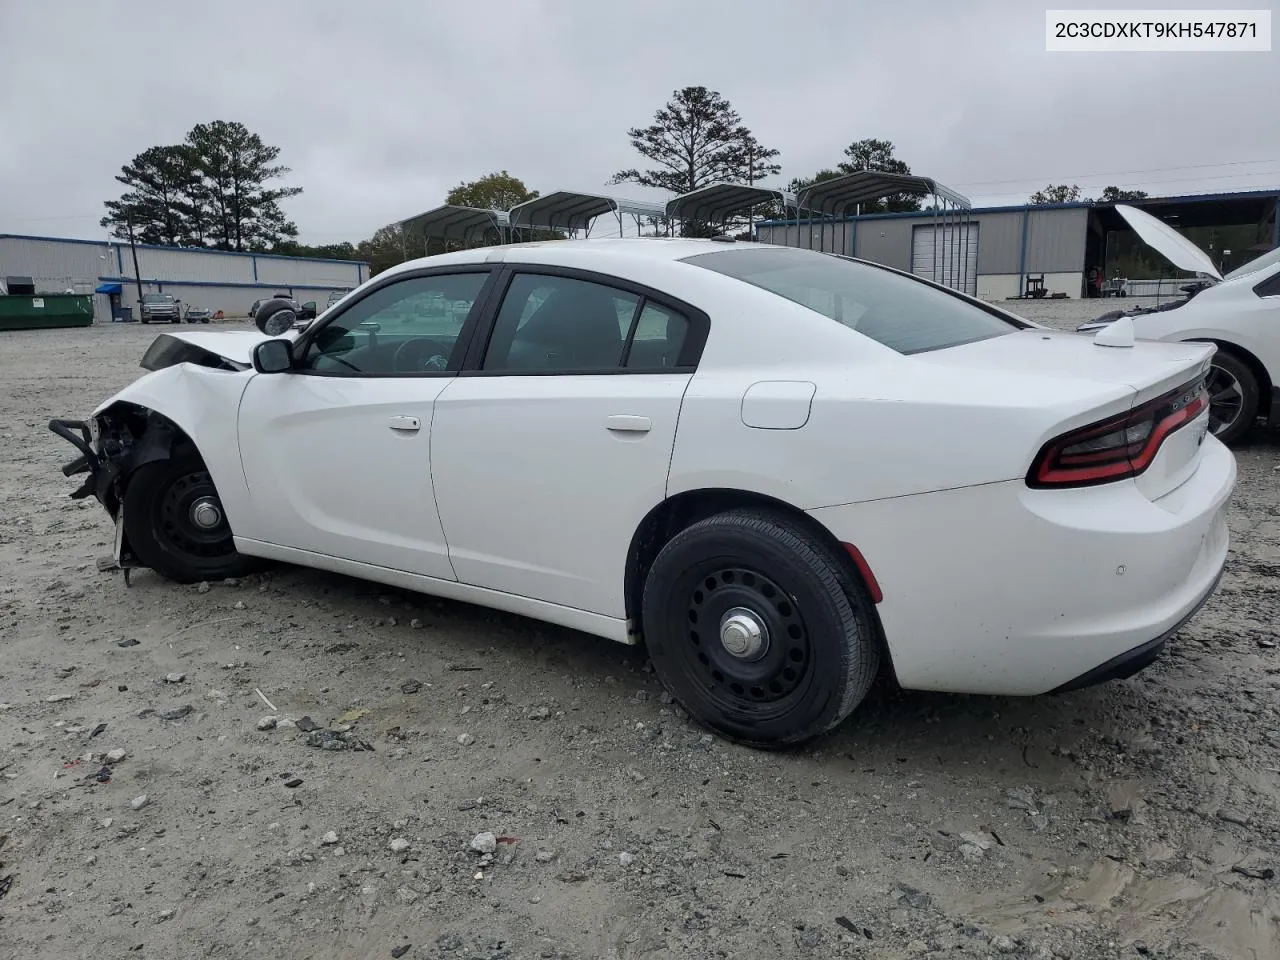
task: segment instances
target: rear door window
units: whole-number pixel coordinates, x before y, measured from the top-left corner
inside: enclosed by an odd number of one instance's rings
[[[793,248],[779,247],[770,249],[753,248],[694,255],[682,261],[746,282],[822,314],[900,353],[909,354],[942,349],[1009,333],[1021,328],[1019,324],[973,302],[917,278],[877,266],[832,255]]]

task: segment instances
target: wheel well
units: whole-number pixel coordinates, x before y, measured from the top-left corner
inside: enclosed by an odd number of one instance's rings
[[[190,450],[200,455],[194,441],[177,423],[157,411],[126,401],[120,401],[103,410],[98,418],[103,454],[118,463],[118,477],[122,485],[133,472],[147,463],[172,458],[177,452]]]
[[[1262,362],[1249,351],[1233,343],[1226,341],[1207,338],[1193,342],[1206,342],[1215,344],[1220,351],[1231,354],[1248,366],[1257,379],[1259,390],[1259,399],[1264,409],[1258,412],[1265,412],[1265,405],[1269,403],[1273,387],[1270,376]]]
[[[834,535],[820,523],[793,505],[766,495],[735,489],[712,488],[685,492],[669,498],[649,512],[633,534],[625,571],[625,612],[638,633],[643,590],[648,571],[661,550],[677,533],[697,522],[718,513],[734,509],[755,508],[782,514],[810,531],[830,547],[834,556],[854,582],[866,585],[862,573]],[[881,632],[876,616],[876,633]]]

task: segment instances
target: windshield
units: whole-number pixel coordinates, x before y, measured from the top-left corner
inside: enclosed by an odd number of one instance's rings
[[[1013,332],[1020,327],[1014,322],[932,284],[871,264],[795,248],[778,247],[771,249],[751,248],[695,255],[683,261],[744,281],[820,313],[900,353],[909,354],[941,349]]]
[[[172,296],[159,294],[145,294],[143,298],[143,302],[152,303],[171,303],[173,300]]]

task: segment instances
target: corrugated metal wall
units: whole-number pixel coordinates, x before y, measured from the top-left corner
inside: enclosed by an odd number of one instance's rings
[[[1018,273],[1021,251],[1023,216],[1022,212],[1001,212],[988,214],[979,214],[973,218],[980,223],[980,238],[977,268],[979,274],[995,274]]]
[[[137,250],[138,266],[145,292],[169,292],[187,302],[234,315],[242,315],[253,301],[278,292],[288,293],[303,301],[315,299],[322,309],[330,292],[350,290],[369,278],[367,266],[351,262],[315,260],[197,250],[140,246]],[[137,293],[132,256],[128,243],[75,241],[66,239],[0,236],[0,275],[32,276],[42,289],[59,292],[69,287],[88,294],[104,279],[122,283],[121,304],[137,309]],[[107,296],[95,296],[96,320],[110,320]]]
[[[138,248],[139,268],[144,279],[153,278],[170,282],[181,281],[230,282],[254,283],[253,257],[207,252],[197,250]],[[123,275],[132,277],[133,271],[129,248],[126,244],[123,249],[124,263]]]
[[[351,288],[368,278],[367,270],[361,270],[357,279],[357,265],[336,261],[314,261],[260,256],[256,259],[259,281],[276,284],[297,284],[328,285]]]
[[[1026,273],[1062,273],[1083,271],[1084,265],[1088,210],[1084,207],[1041,211],[1032,210],[1028,216]],[[1016,262],[1011,272],[1018,272]]]
[[[757,235],[761,242],[818,250],[835,253],[854,255],[851,223],[828,224],[823,228],[817,225],[801,224],[759,226]],[[798,237],[804,241],[798,243]]]
[[[115,257],[108,252],[107,244],[69,244],[63,241],[41,239],[37,240],[0,236],[0,276],[11,275],[29,276],[44,281],[54,289],[61,290],[67,285],[92,284],[96,286],[97,278],[106,270],[116,273]]]
[[[901,217],[876,220],[862,220],[857,223],[856,236],[858,257],[910,272],[912,266],[912,244],[913,226],[922,221],[916,218]]]
[[[1023,267],[1023,226],[1027,229],[1025,273],[1067,273],[1083,271],[1089,210],[1085,208],[1060,208],[1051,210],[1005,211],[972,214],[970,219],[978,224],[978,252],[977,269],[979,275],[1018,274]],[[928,215],[917,217],[892,216],[881,218],[865,218],[828,228],[824,249],[832,250],[831,237],[840,230],[852,230],[856,238],[856,256],[905,270],[912,270],[912,233],[914,227],[933,223]],[[788,225],[760,225],[757,236],[764,242],[797,245],[798,229],[806,242],[799,244],[817,250],[819,231],[816,227]]]

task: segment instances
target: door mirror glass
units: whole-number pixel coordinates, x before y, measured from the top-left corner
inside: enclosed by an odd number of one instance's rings
[[[313,300],[302,303],[300,307],[299,318],[303,320],[307,320],[314,319],[317,315],[317,302]]]
[[[292,345],[291,341],[282,339],[272,339],[257,344],[253,351],[253,364],[256,371],[260,373],[280,373],[290,370],[293,364]]]

